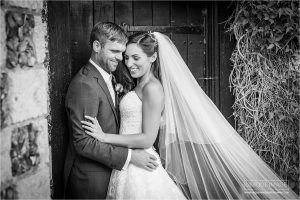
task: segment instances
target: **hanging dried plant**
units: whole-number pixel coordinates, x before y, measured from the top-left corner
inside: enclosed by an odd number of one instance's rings
[[[233,64],[233,69],[230,76],[230,83],[233,88],[233,92],[235,96],[234,109],[234,114],[237,124],[237,130],[253,149],[285,180],[287,180],[290,186],[299,195],[299,132],[300,110],[299,102],[300,98],[300,66],[299,43],[300,39],[299,28],[299,14],[300,10],[298,1],[242,1],[237,3],[236,10],[230,21],[231,21],[230,31],[234,34],[237,41],[237,45],[231,57]]]

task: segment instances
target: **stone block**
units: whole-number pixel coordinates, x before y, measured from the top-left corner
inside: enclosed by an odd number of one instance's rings
[[[3,9],[1,7],[0,9],[0,68],[4,68],[6,61],[6,56],[7,52],[6,45],[6,36],[5,19],[5,13]]]
[[[48,110],[48,81],[47,70],[42,66],[31,68],[8,71],[5,86],[7,89],[7,94],[3,102],[2,108],[3,116],[3,122],[2,126],[6,126],[10,124],[14,124],[22,121],[41,116],[47,114]]]
[[[10,150],[11,146],[11,137],[12,127],[7,127],[2,129],[1,130],[0,136],[1,142],[0,140],[1,148],[0,146],[1,150],[0,153],[1,151],[1,153],[5,151],[6,152]]]
[[[35,120],[25,125],[16,127],[11,131],[11,146],[10,151],[11,167],[12,175],[16,177],[29,171],[29,172],[38,168],[42,167],[49,166],[49,146],[47,128],[47,119],[38,119],[40,120]],[[8,140],[9,138],[5,138]]]
[[[42,21],[42,17],[40,16],[36,16],[34,18],[35,20],[35,24],[33,36],[33,40],[35,45],[35,49],[37,61],[39,63],[43,63],[45,59],[46,55],[46,49],[47,45],[45,37],[47,36],[47,28],[46,23]]]
[[[16,127],[12,130],[11,143],[11,147],[10,154],[12,170],[12,175],[16,177],[26,173],[28,171],[36,169],[39,166],[40,162],[40,156],[38,142],[38,138],[40,134],[40,130],[39,127],[32,123],[18,127]]]
[[[6,13],[6,14],[7,36],[7,44],[6,42],[7,50],[7,68],[12,69],[12,68],[32,67],[36,64],[36,52],[35,45],[33,41],[33,36],[35,24],[35,19],[34,15],[30,14],[24,14],[17,12],[10,11]]]
[[[5,5],[8,6],[15,7],[26,8],[30,10],[34,10],[38,12],[42,10],[43,8],[43,1],[45,0],[3,0]]]
[[[10,156],[10,151],[2,151],[0,155],[1,157],[1,181],[3,181],[8,179],[12,177],[11,167]]]
[[[45,168],[40,168],[34,173],[19,180],[18,179],[17,188],[19,198],[24,199],[50,199],[50,171],[49,167],[43,167]]]
[[[0,138],[1,140],[1,150],[0,154],[1,158],[1,181],[7,180],[11,178],[12,177],[11,168],[10,156],[11,142],[11,136],[12,128],[10,127],[8,127],[1,130]]]

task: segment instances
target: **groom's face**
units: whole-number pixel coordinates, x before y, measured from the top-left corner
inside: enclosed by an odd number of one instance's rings
[[[103,47],[102,45],[100,51],[96,54],[96,58],[98,63],[104,70],[108,72],[112,72],[116,70],[117,67],[119,62],[122,61],[122,54],[125,50],[126,49],[126,45],[122,43],[120,43],[116,41],[112,42],[114,41],[107,40],[107,41]]]

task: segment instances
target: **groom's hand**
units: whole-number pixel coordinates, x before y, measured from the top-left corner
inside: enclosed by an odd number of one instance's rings
[[[149,153],[144,150],[140,150],[139,149],[135,150],[132,150],[132,153],[130,162],[135,165],[144,169],[149,170],[147,171],[152,171],[156,169],[158,165],[157,161],[156,163],[157,158],[153,155]]]

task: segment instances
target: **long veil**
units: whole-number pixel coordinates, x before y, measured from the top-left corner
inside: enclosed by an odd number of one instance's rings
[[[165,106],[163,116],[163,123],[160,128],[160,137],[159,145],[160,155],[166,169],[169,174],[182,190],[188,198],[193,199],[297,199],[297,196],[251,148],[227,121],[211,100],[200,87],[183,60],[174,44],[167,36],[157,32],[153,32],[158,44],[161,79],[165,94]]]

